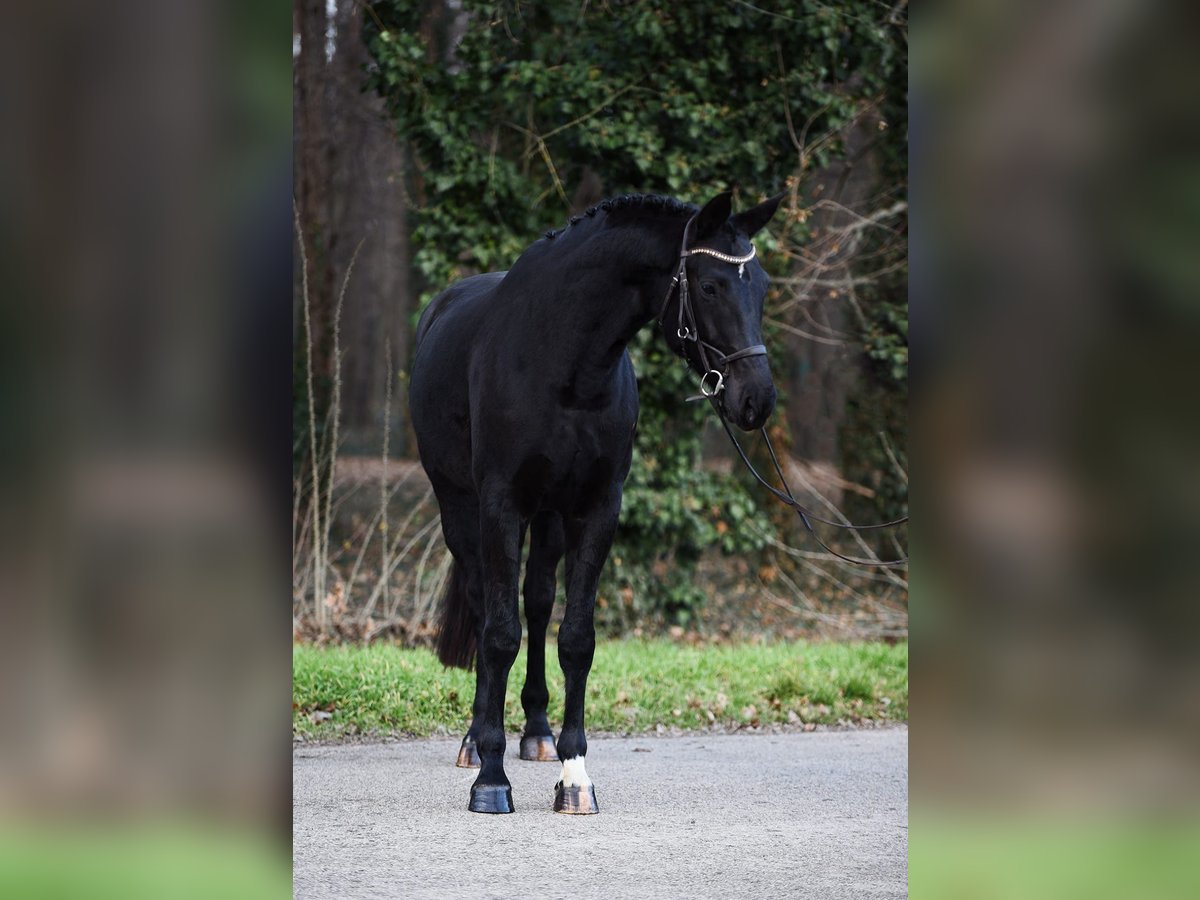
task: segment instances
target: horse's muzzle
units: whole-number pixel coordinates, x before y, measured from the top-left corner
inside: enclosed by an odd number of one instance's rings
[[[725,402],[725,414],[730,421],[744,431],[753,431],[762,427],[773,411],[776,403],[777,394],[773,384],[769,380],[765,384],[742,387],[736,384],[726,391]]]

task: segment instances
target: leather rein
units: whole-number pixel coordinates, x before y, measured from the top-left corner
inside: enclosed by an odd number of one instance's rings
[[[886,561],[859,559],[843,555],[829,546],[817,533],[812,523],[816,522],[836,528],[854,531],[872,530],[898,526],[908,522],[908,516],[876,525],[857,526],[844,522],[835,522],[817,516],[797,501],[787,482],[765,426],[759,429],[783,491],[766,481],[752,463],[734,434],[726,417],[721,396],[729,364],[738,360],[768,354],[765,345],[758,344],[727,354],[699,337],[696,318],[690,300],[686,263],[688,257],[697,254],[709,255],[721,261],[743,267],[757,255],[753,245],[748,253],[742,256],[729,255],[706,247],[688,248],[687,243],[693,217],[685,227],[680,250],[678,268],[668,287],[657,322],[662,328],[672,298],[678,295],[678,319],[676,335],[680,341],[678,354],[687,362],[686,345],[693,343],[704,371],[699,383],[700,395],[688,398],[688,402],[708,399],[742,462],[758,482],[783,503],[796,511],[806,530],[826,552],[847,563],[868,567],[897,567],[907,564],[909,557]],[[711,363],[708,353],[714,354]]]

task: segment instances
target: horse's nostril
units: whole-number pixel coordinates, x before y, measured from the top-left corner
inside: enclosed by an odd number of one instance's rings
[[[747,397],[743,405],[742,413],[743,421],[746,422],[751,422],[755,421],[755,414],[756,410],[752,397]]]

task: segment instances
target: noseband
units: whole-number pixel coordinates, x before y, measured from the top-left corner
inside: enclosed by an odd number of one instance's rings
[[[699,337],[695,315],[691,303],[686,267],[687,257],[699,254],[707,255],[727,263],[739,265],[739,274],[743,271],[746,263],[754,259],[756,252],[752,244],[749,253],[742,256],[726,254],[707,247],[687,248],[687,237],[692,223],[691,219],[685,228],[680,250],[678,268],[668,288],[657,322],[662,327],[672,297],[678,287],[678,325],[676,334],[680,341],[679,355],[686,360],[686,342],[691,341],[695,346],[704,372],[698,385],[702,396],[693,399],[713,398],[724,390],[725,377],[729,363],[737,360],[767,354],[766,346],[762,344],[753,345],[731,353],[725,353]],[[710,363],[709,350],[714,355]]]

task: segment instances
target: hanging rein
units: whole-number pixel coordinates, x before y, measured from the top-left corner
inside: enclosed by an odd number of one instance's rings
[[[908,563],[908,557],[886,561],[859,559],[843,555],[824,542],[811,523],[817,522],[833,527],[857,532],[897,526],[908,522],[908,515],[882,524],[861,526],[831,521],[817,516],[797,501],[787,482],[765,426],[759,428],[783,491],[767,482],[754,466],[734,434],[724,412],[722,395],[729,364],[737,360],[767,354],[766,345],[758,344],[726,354],[699,336],[696,318],[690,300],[686,263],[688,256],[699,254],[711,256],[723,262],[739,265],[739,276],[756,254],[753,244],[746,255],[735,256],[704,247],[688,248],[687,241],[692,221],[688,222],[681,245],[678,268],[669,285],[658,319],[660,327],[664,325],[667,311],[673,297],[678,296],[678,318],[676,334],[680,341],[678,353],[687,362],[687,344],[693,345],[704,372],[699,383],[700,395],[688,398],[688,402],[708,399],[742,462],[758,482],[779,500],[796,511],[807,531],[826,552],[848,563],[863,566],[896,567]]]

